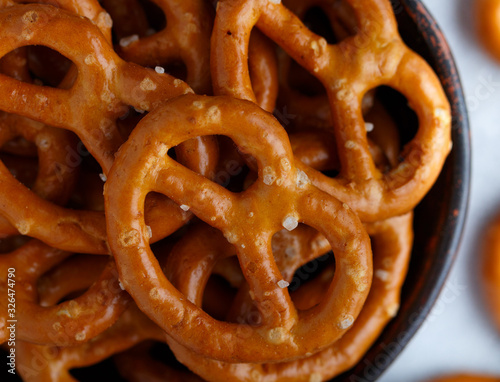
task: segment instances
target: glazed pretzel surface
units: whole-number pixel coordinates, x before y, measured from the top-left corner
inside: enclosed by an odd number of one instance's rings
[[[383,0],[375,0],[367,4],[348,0],[358,19],[358,33],[334,45],[328,45],[325,39],[309,31],[296,16],[282,5],[262,0],[243,1],[239,0],[225,0],[219,2],[212,40],[212,62],[215,94],[229,94],[251,100],[255,99],[249,79],[247,65],[248,37],[251,30],[255,25],[279,45],[293,58],[321,81],[327,90],[333,117],[333,124],[341,166],[340,174],[336,178],[330,179],[308,168],[302,168],[316,185],[351,206],[364,221],[379,220],[409,211],[419,202],[434,182],[450,149],[451,118],[449,105],[438,79],[424,60],[406,47],[399,36],[390,2]],[[368,149],[365,124],[361,111],[361,101],[365,92],[380,85],[387,85],[399,91],[406,96],[419,118],[419,131],[401,153],[403,160],[386,174],[381,174],[375,167]]]
[[[372,238],[374,253],[374,280],[367,300],[360,314],[350,330],[339,340],[324,350],[292,362],[266,364],[226,364],[200,356],[173,341],[168,341],[177,358],[195,372],[208,381],[303,381],[309,378],[319,381],[326,380],[352,367],[364,354],[379,335],[389,320],[395,316],[399,307],[399,295],[409,262],[413,236],[412,225],[413,213],[371,224],[367,228]],[[173,267],[173,269],[189,269],[190,272],[176,274],[173,278],[175,285],[193,302],[200,305],[205,285],[216,257],[215,253],[222,257],[220,239],[211,240],[202,238],[204,233],[199,230],[193,232],[198,236],[179,244],[187,247],[173,251],[169,262],[182,262],[184,267]],[[308,308],[320,302],[324,296],[332,276],[332,270],[326,269],[323,276],[299,288],[292,296],[296,305]],[[241,300],[235,302],[240,305],[238,313],[240,319],[244,316],[249,307],[243,305],[249,301]],[[193,251],[193,246],[199,245],[198,240],[206,246],[206,256],[199,255],[200,249]],[[284,265],[286,260],[285,252],[276,251],[277,263]],[[308,251],[296,252],[297,257],[307,256],[302,261],[307,262]],[[250,322],[255,322],[255,316],[249,316]],[[208,236],[215,236],[208,231]]]
[[[0,108],[5,111],[26,116],[56,127],[61,127],[75,132],[107,173],[113,161],[113,156],[123,139],[118,134],[115,124],[116,119],[125,113],[129,105],[144,110],[148,110],[166,99],[192,91],[185,83],[166,74],[159,74],[150,69],[146,69],[132,63],[126,63],[116,55],[99,30],[93,23],[60,9],[44,5],[14,6],[0,10],[0,23],[3,43],[0,52],[0,57],[19,47],[30,45],[43,45],[55,50],[72,60],[78,69],[78,77],[70,89],[57,89],[21,83],[15,79],[0,75],[2,94]]]
[[[355,215],[346,206],[310,185],[293,166],[293,156],[283,131],[272,117],[253,104],[229,98],[209,98],[186,96],[171,101],[142,120],[118,155],[105,187],[105,199],[109,241],[125,287],[143,310],[175,339],[202,354],[222,360],[234,362],[290,359],[326,346],[337,338],[352,324],[368,292],[371,274],[370,246],[366,235]],[[162,192],[179,204],[188,206],[196,216],[223,232],[226,238],[236,246],[243,272],[255,296],[255,302],[266,318],[266,322],[258,328],[251,328],[251,335],[241,338],[238,334],[241,325],[217,322],[191,303],[183,301],[182,296],[163,276],[145,238],[146,228],[141,218],[145,196],[149,191]],[[309,310],[300,312],[295,309],[286,289],[280,288],[278,284],[282,277],[275,263],[269,246],[272,235],[283,228],[293,229],[301,221],[317,229],[326,236],[342,264],[323,303]],[[228,135],[240,149],[254,156],[259,166],[259,179],[245,192],[234,194],[186,169],[165,155],[168,149],[192,137],[207,134]],[[233,131],[230,127],[235,119],[244,124],[245,134]],[[332,322],[320,337],[306,335],[324,327],[326,322]],[[162,131],[161,126],[172,123],[180,128],[175,132]],[[127,191],[139,181],[142,191],[131,194]],[[335,224],[342,224],[342,230],[333,228]],[[198,323],[194,335],[193,319]],[[270,202],[273,206],[273,212],[266,207]],[[347,301],[339,297],[351,295]],[[136,262],[141,252],[141,263]],[[300,339],[308,336],[308,342]],[[245,222],[245,228],[238,222]]]

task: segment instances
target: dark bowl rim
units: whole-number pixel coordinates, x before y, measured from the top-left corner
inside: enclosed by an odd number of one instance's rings
[[[429,62],[437,74],[448,98],[452,109],[452,133],[453,147],[452,151],[453,161],[450,168],[452,189],[446,219],[442,228],[445,233],[437,244],[434,252],[440,255],[437,266],[425,281],[415,300],[419,304],[413,303],[410,310],[398,313],[402,318],[402,325],[397,329],[400,334],[397,351],[390,352],[379,338],[371,348],[354,368],[331,381],[352,381],[356,382],[375,381],[385,372],[414,336],[425,320],[438,298],[444,286],[458,253],[468,213],[468,206],[470,190],[471,168],[471,145],[469,121],[465,98],[455,61],[444,35],[434,18],[420,0],[391,0],[394,10],[406,12],[415,24],[420,34],[425,40],[421,43],[428,46],[432,54],[433,62]],[[383,354],[383,365],[379,367],[373,361]]]

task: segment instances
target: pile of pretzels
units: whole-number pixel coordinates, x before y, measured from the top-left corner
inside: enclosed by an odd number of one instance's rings
[[[390,0],[219,0],[151,0],[0,0],[0,344],[9,352],[9,320],[15,319],[16,372],[26,381],[74,381],[73,370],[105,362],[129,381],[326,381],[356,364],[397,312],[412,245],[412,211],[434,184],[451,149],[451,112],[441,83],[429,65],[402,42]],[[403,145],[400,135],[406,126],[398,126],[377,88],[384,86],[402,94],[418,119],[418,129]],[[158,343],[166,354],[171,351],[181,366],[159,361]]]

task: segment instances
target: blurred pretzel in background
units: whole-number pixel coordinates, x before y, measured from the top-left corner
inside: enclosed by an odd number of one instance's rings
[[[450,109],[439,82],[427,64],[403,44],[388,0],[284,2],[257,0],[246,1],[94,0],[0,0],[0,197],[0,290],[8,293],[7,269],[16,269],[17,368],[24,381],[74,381],[77,374],[94,377],[97,369],[128,380],[231,381],[325,381],[356,365],[398,310],[413,239],[411,211],[432,185],[450,148]],[[375,88],[386,85],[405,95],[419,119],[417,135],[409,138],[393,116],[390,103]],[[6,323],[7,301],[0,300],[0,343],[10,339]],[[313,26],[309,12],[314,7],[325,15]]]
[[[476,0],[475,9],[476,20],[475,20],[478,33],[480,39],[488,53],[498,61],[500,61],[500,0]]]

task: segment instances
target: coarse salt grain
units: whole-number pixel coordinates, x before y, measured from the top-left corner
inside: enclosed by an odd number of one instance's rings
[[[289,283],[288,282],[284,280],[279,280],[281,281],[277,281],[279,282],[277,283],[279,287],[283,289],[288,287],[289,285]]]
[[[292,216],[287,216],[283,221],[282,223],[283,227],[289,231],[291,231],[295,229],[298,225],[298,221],[296,217]]]
[[[139,36],[136,34],[120,39],[119,44],[122,47],[126,47],[135,42],[139,40]]]
[[[159,74],[163,74],[165,73],[165,69],[164,68],[160,66],[156,66],[155,68],[155,72]]]

